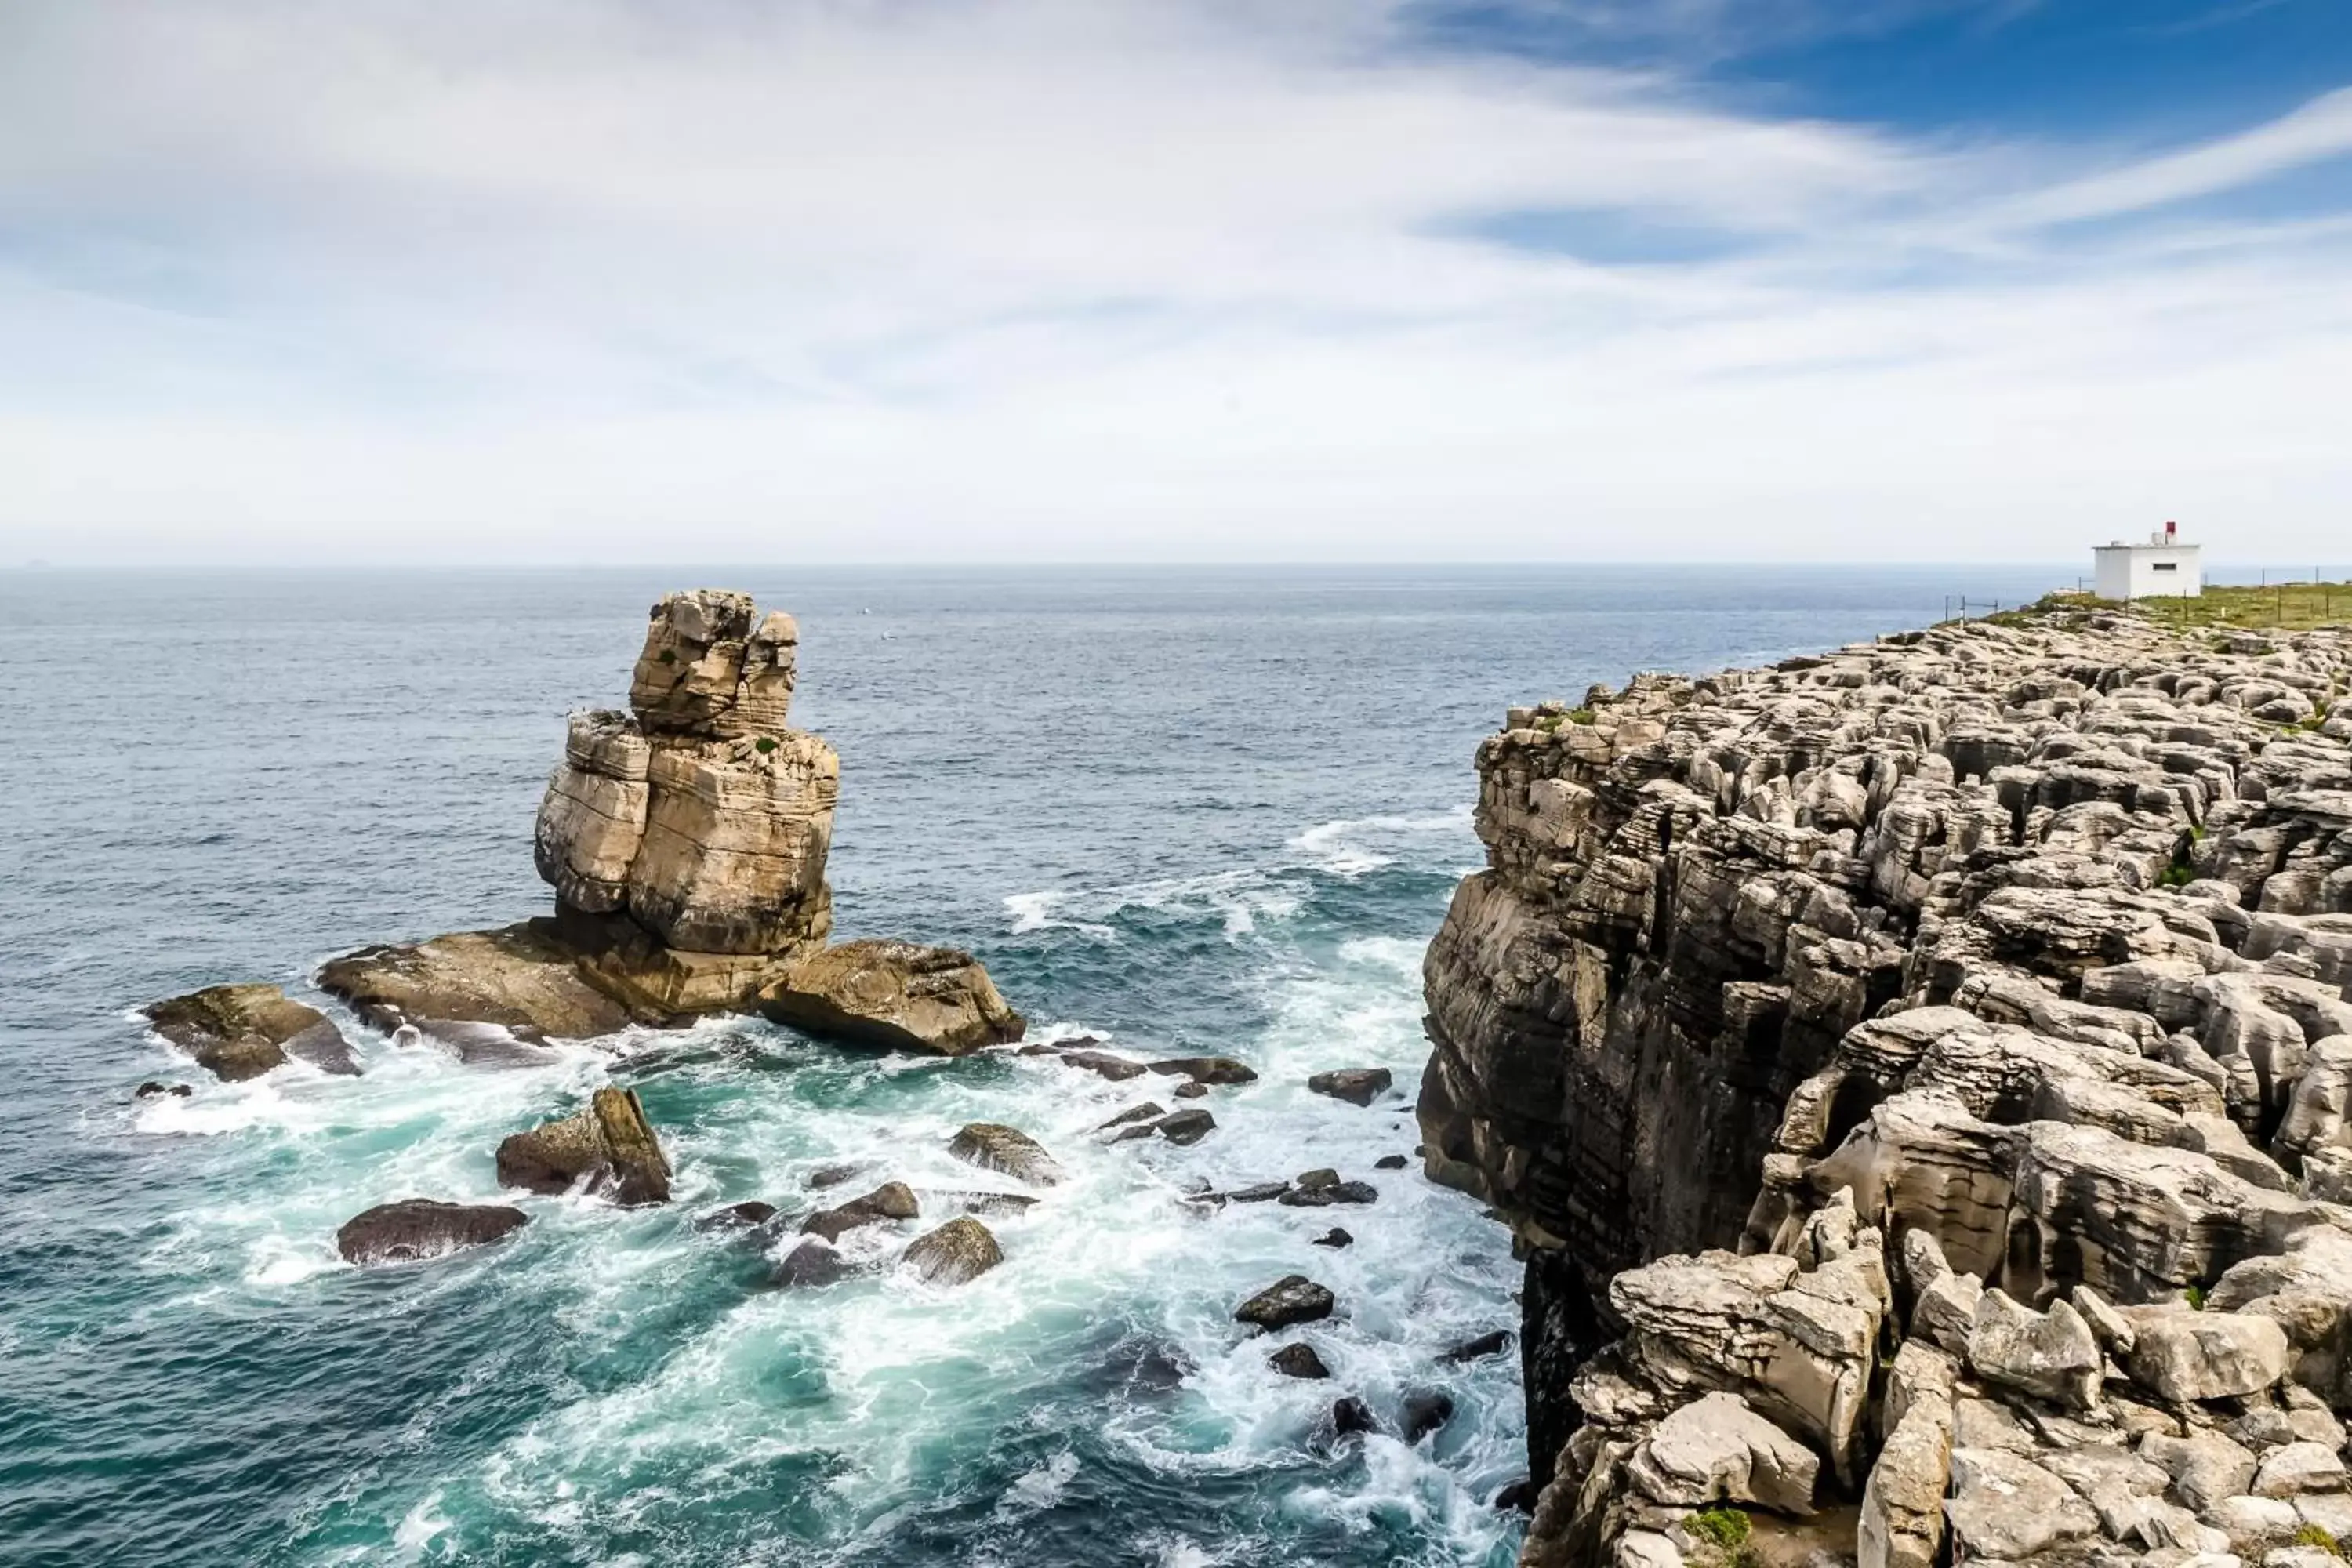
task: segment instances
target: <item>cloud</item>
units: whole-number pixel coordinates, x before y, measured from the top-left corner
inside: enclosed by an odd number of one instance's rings
[[[475,5],[21,0],[0,16],[0,506],[37,552],[61,558],[1205,558],[2062,554],[2149,514],[2229,520],[2249,548],[2303,554],[2335,533],[2352,484],[2329,410],[2352,341],[2340,227],[2219,226],[2078,246],[2045,232],[2069,218],[2148,208],[2320,157],[2342,132],[2345,94],[2223,142],[2098,170],[2066,147],[1947,145],[1721,108],[1678,75],[1422,49],[1420,18],[1384,5],[917,0],[492,0]]]

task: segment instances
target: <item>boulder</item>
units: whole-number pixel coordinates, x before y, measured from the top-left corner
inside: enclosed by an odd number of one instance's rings
[[[2200,1514],[2210,1510],[2224,1500],[2247,1492],[2256,1469],[2255,1456],[2220,1432],[2200,1429],[2179,1438],[2155,1432],[2143,1438],[2138,1450],[2139,1458],[2162,1468],[2172,1478],[2173,1490],[2181,1501]]]
[[[629,698],[637,720],[648,732],[721,738],[777,733],[784,727],[796,676],[797,629],[792,616],[777,611],[754,623],[756,605],[749,594],[702,588],[666,595],[651,608],[644,646],[632,673]]]
[[[1205,1098],[1209,1092],[1209,1086],[1202,1082],[1188,1080],[1173,1089],[1172,1093],[1174,1098],[1188,1100]]]
[[[1725,1501],[1757,1505],[1795,1517],[1810,1514],[1822,1465],[1813,1452],[1753,1412],[1745,1400],[1728,1393],[1713,1393],[1678,1408],[1656,1426],[1627,1463],[1627,1479],[1653,1501],[1669,1506],[1696,1508]]]
[[[1055,1059],[1066,1065],[1087,1070],[1114,1082],[1126,1081],[1145,1074],[1149,1069],[1141,1063],[1098,1050],[1076,1049],[1054,1053]]]
[[[1329,1317],[1336,1303],[1332,1291],[1301,1275],[1289,1275],[1245,1300],[1234,1311],[1235,1321],[1270,1331]]]
[[[2297,1441],[2273,1449],[2261,1458],[2252,1483],[2252,1494],[2264,1498],[2285,1499],[2309,1494],[2343,1494],[2347,1489],[2347,1472],[2337,1447],[2317,1442]]]
[[[1253,1203],[1275,1201],[1292,1190],[1288,1181],[1275,1181],[1251,1184],[1223,1194],[1228,1201],[1238,1203]]]
[[[578,1187],[626,1206],[667,1201],[671,1169],[635,1090],[606,1088],[596,1090],[588,1108],[573,1115],[504,1139],[496,1153],[499,1184],[541,1193],[562,1194]]]
[[[863,940],[829,947],[793,964],[761,996],[760,1008],[766,1016],[822,1037],[877,1048],[918,1050],[956,1056],[1019,1038],[1025,1022],[1006,1005],[978,962],[966,952],[894,941]]]
[[[2082,1316],[2065,1300],[2054,1300],[2047,1312],[2038,1313],[2015,1302],[1999,1289],[1987,1289],[1979,1300],[1967,1343],[1967,1361],[1982,1378],[2076,1410],[2094,1408],[2098,1405],[2104,1362],[2098,1342]]]
[[[1934,1568],[1946,1529],[1945,1499],[1950,1479],[1953,1426],[1953,1409],[1943,1396],[1931,1393],[1911,1398],[1885,1439],[1865,1483],[1856,1533],[1857,1568]]]
[[[1454,1345],[1440,1352],[1438,1359],[1442,1362],[1457,1364],[1465,1363],[1505,1352],[1513,1346],[1515,1336],[1510,1330],[1496,1330]]]
[[[1368,1405],[1360,1397],[1349,1395],[1336,1401],[1332,1408],[1331,1416],[1335,1435],[1342,1437],[1350,1434],[1376,1432],[1378,1425]]]
[[[755,1228],[765,1225],[776,1215],[775,1205],[758,1200],[747,1200],[698,1215],[694,1222],[694,1229],[698,1232]]]
[[[507,1205],[455,1204],[422,1198],[410,1198],[371,1207],[348,1221],[336,1233],[337,1250],[346,1261],[364,1265],[427,1259],[501,1239],[529,1221],[522,1210]]]
[[[929,1283],[950,1285],[964,1283],[1003,1262],[1003,1254],[993,1235],[977,1219],[960,1216],[917,1238],[908,1247],[901,1260]]]
[[[848,1203],[818,1212],[803,1221],[800,1228],[805,1234],[817,1236],[830,1243],[837,1243],[847,1231],[866,1226],[917,1218],[920,1210],[913,1191],[903,1183],[890,1182]]]
[[[785,1289],[819,1287],[835,1283],[856,1272],[855,1267],[826,1241],[813,1237],[799,1243],[772,1268],[768,1281],[772,1287]]]
[[[1196,1143],[1216,1126],[1213,1117],[1205,1110],[1192,1108],[1173,1112],[1150,1124],[1148,1130],[1172,1143],[1185,1146]]]
[[[1165,1109],[1155,1102],[1146,1101],[1124,1110],[1097,1127],[1096,1131],[1100,1132],[1111,1131],[1139,1123],[1154,1121],[1167,1114]]]
[[[1454,1413],[1454,1403],[1452,1396],[1441,1391],[1414,1391],[1407,1394],[1401,1407],[1400,1428],[1404,1441],[1412,1446],[1448,1424]]]
[[[1351,1234],[1343,1228],[1334,1226],[1321,1236],[1312,1238],[1309,1245],[1335,1248],[1343,1248],[1352,1245],[1354,1238]]]
[[[191,1053],[197,1064],[226,1082],[255,1079],[294,1058],[332,1074],[357,1075],[361,1069],[352,1049],[333,1023],[315,1009],[287,998],[279,987],[260,983],[215,986],[150,1005],[142,1011],[157,1034]]]
[[[2124,1312],[2134,1331],[2134,1342],[2124,1362],[2132,1380],[2172,1402],[2184,1403],[2254,1394],[2281,1381],[2294,1364],[2287,1335],[2277,1321],[2247,1313],[2199,1310],[2180,1305],[2128,1309]]]
[[[1223,1086],[1245,1084],[1255,1081],[1257,1073],[1246,1065],[1229,1058],[1211,1056],[1160,1059],[1146,1064],[1151,1072],[1166,1076],[1181,1076],[1202,1086]]]
[[[1053,1185],[1065,1179],[1061,1167],[1039,1144],[1021,1131],[1002,1124],[974,1123],[964,1126],[950,1142],[949,1152],[953,1157],[982,1168],[999,1172],[1035,1185]]]
[[[1337,1069],[1316,1073],[1307,1079],[1307,1086],[1312,1092],[1344,1100],[1359,1106],[1369,1106],[1372,1100],[1389,1090],[1392,1084],[1392,1073],[1386,1068]]]
[[[804,1179],[804,1185],[811,1190],[824,1190],[848,1182],[874,1168],[874,1163],[869,1161],[835,1162],[820,1166],[809,1173]]]
[[[163,1096],[180,1097],[184,1098],[191,1096],[194,1091],[192,1087],[184,1083],[175,1083],[168,1086],[157,1080],[148,1080],[142,1083],[134,1092],[134,1099],[144,1099]]]
[[[1374,1169],[1379,1170],[1400,1170],[1407,1168],[1409,1162],[1408,1158],[1402,1154],[1388,1154],[1381,1157],[1374,1162]]]
[[[326,963],[316,976],[321,988],[343,999],[371,1026],[390,1033],[406,1023],[432,1033],[430,1026],[441,1022],[496,1025],[528,1041],[542,1037],[591,1038],[616,1032],[633,1021],[629,1010],[589,984],[578,969],[577,952],[551,920],[533,920],[497,930],[450,934],[413,945],[383,945],[366,948]]]
[[[1302,1342],[1282,1347],[1266,1359],[1270,1367],[1286,1376],[1303,1379],[1326,1379],[1331,1374],[1313,1347]]]
[[[1299,1186],[1281,1194],[1277,1200],[1284,1206],[1301,1207],[1366,1205],[1377,1202],[1378,1190],[1366,1182],[1349,1180],[1311,1187]]]
[[[2017,1561],[2098,1533],[2101,1522],[2092,1507],[2048,1470],[2021,1456],[1999,1450],[1958,1448],[1951,1456],[1952,1500],[1945,1507],[1952,1535],[1966,1556]]]

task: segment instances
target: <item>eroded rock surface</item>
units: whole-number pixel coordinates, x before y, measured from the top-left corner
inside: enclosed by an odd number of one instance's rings
[[[2326,712],[2352,683],[2352,639],[2340,633],[2173,635],[2132,616],[2084,611],[1952,626],[1701,679],[1647,677],[1580,704],[1517,710],[1478,756],[1486,868],[1463,883],[1425,966],[1433,1054],[1419,1100],[1427,1173],[1495,1204],[1529,1254],[1525,1323],[1531,1468],[1545,1485],[1524,1561],[1609,1564],[1704,1545],[1681,1529],[1695,1490],[1729,1490],[1738,1460],[1729,1438],[1687,1445],[1689,1410],[1742,1407],[1819,1459],[1821,1497],[1860,1501],[1847,1547],[1866,1568],[1979,1557],[2055,1563],[2260,1563],[2326,1510],[2293,1489],[2308,1475],[2328,1502],[2352,1394],[2352,752]]]
[[[758,616],[748,595],[714,589],[668,595],[654,605],[630,688],[631,709],[575,712],[535,822],[535,865],[557,895],[555,915],[506,928],[366,949],[325,964],[319,982],[387,1031],[411,1026],[476,1059],[497,1059],[488,1037],[457,1026],[495,1026],[522,1041],[607,1035],[629,1024],[674,1025],[711,1012],[751,1011],[765,998],[787,1022],[853,1040],[958,1051],[1017,1037],[1023,1026],[969,955],[891,942],[853,943],[827,952],[833,916],[825,870],[839,782],[839,760],[822,738],[786,727],[799,637],[790,616]]]
[[[419,1197],[376,1205],[348,1220],[336,1233],[337,1250],[346,1261],[364,1265],[427,1259],[503,1238],[527,1223],[528,1217],[520,1209],[500,1205],[459,1205]]]
[[[589,1107],[574,1115],[509,1137],[499,1145],[496,1159],[499,1184],[554,1194],[578,1188],[627,1206],[667,1201],[669,1192],[670,1165],[634,1090],[607,1088],[595,1090]]]
[[[1004,1002],[982,966],[967,952],[895,941],[868,939],[833,945],[793,964],[761,995],[760,1009],[767,1016],[821,1037],[885,1048],[923,1050],[953,1057],[1020,1038],[1026,1022]],[[1100,1058],[1102,1062],[1131,1066],[1102,1053],[1077,1052],[1063,1058]]]
[[[256,1078],[292,1060],[302,1060],[328,1073],[356,1076],[362,1069],[349,1045],[332,1021],[315,1009],[287,998],[278,986],[258,983],[216,986],[149,1005],[142,1011],[156,1033],[189,1052],[197,1063],[226,1082]]]

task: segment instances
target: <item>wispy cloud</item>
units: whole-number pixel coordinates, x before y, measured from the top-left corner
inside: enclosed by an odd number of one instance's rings
[[[2334,536],[2352,487],[2331,404],[2352,360],[2341,226],[2231,224],[2080,242],[2065,225],[2229,191],[2352,146],[2352,94],[2333,94],[2263,127],[2135,159],[2027,142],[1960,146],[1726,108],[1678,73],[1414,47],[1426,17],[1402,6],[1311,0],[1279,8],[1155,0],[898,0],[749,5],[735,0],[488,0],[478,5],[17,0],[0,19],[0,510],[45,552],[869,556],[887,553],[1208,556],[1754,553],[1762,520],[1787,551],[1947,555],[1980,548],[2042,554],[2146,513],[2236,520],[2283,552]]]

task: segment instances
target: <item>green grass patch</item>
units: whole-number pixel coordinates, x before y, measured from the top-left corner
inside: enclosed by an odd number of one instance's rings
[[[1685,1520],[1685,1528],[1693,1537],[1727,1552],[1735,1552],[1747,1543],[1752,1528],[1746,1511],[1734,1508],[1718,1506],[1703,1510]]]
[[[2319,1549],[2341,1559],[2346,1555],[2341,1544],[2333,1533],[2318,1523],[2307,1522],[2301,1526],[2294,1540],[2294,1545]]]

